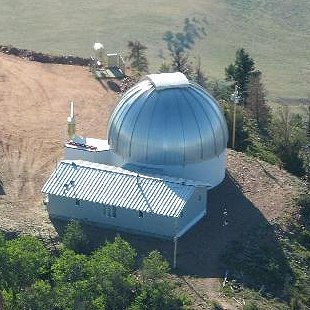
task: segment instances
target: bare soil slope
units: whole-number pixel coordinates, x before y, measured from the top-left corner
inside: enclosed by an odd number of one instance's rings
[[[38,206],[41,201],[40,188],[58,160],[62,158],[62,149],[66,136],[66,120],[69,113],[70,101],[75,101],[77,120],[77,129],[80,134],[100,138],[105,138],[107,122],[117,100],[114,92],[109,92],[93,78],[86,67],[36,63],[0,53],[0,179],[3,185],[2,191],[4,195],[0,195],[2,227],[15,227],[19,222],[22,224],[34,222],[34,227],[42,222],[40,217],[42,213]]]
[[[56,238],[58,229],[56,221],[52,224],[42,206],[40,189],[57,162],[61,158],[66,129],[66,118],[69,112],[69,101],[75,101],[78,121],[78,130],[80,134],[99,138],[104,137],[109,116],[117,101],[116,94],[104,88],[92,77],[87,68],[62,65],[44,64],[32,62],[6,55],[0,53],[0,179],[3,185],[0,189],[0,231],[30,233],[47,237]],[[276,222],[281,224],[292,211],[291,203],[297,192],[296,180],[283,170],[230,150],[228,157],[228,171],[226,179],[219,187],[209,193],[208,216],[180,240],[178,248],[178,276],[185,290],[189,291],[195,300],[195,309],[207,309],[207,299],[219,300],[228,309],[238,309],[238,304],[227,303],[219,294],[219,283],[217,279],[225,275],[225,269],[220,263],[220,258],[229,244],[236,239],[246,238],[246,232],[248,228]],[[142,254],[154,248],[159,248],[167,258],[172,258],[172,243],[123,234]],[[101,235],[103,240],[111,233],[89,226],[88,230],[94,237],[95,242],[99,242]],[[226,218],[228,225],[223,225]]]

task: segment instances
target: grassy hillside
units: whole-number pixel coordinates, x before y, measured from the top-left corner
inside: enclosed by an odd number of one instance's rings
[[[0,43],[52,53],[69,53],[88,57],[92,52],[91,47],[95,41],[103,42],[108,51],[119,51],[125,54],[127,41],[135,39],[142,41],[149,47],[149,55],[152,65],[152,71],[156,70],[162,61],[159,55],[167,51],[161,37],[166,30],[180,31],[184,18],[194,16],[207,18],[207,37],[196,46],[192,52],[193,57],[200,55],[208,75],[214,78],[222,78],[225,66],[231,62],[238,47],[245,47],[255,59],[258,67],[263,71],[270,98],[274,100],[281,98],[291,103],[297,102],[303,98],[309,99],[310,67],[310,2],[306,0],[190,0],[171,0],[135,1],[131,0],[107,1],[94,0],[90,1],[74,0],[61,1],[57,0],[34,0],[26,2],[21,0],[0,0]]]

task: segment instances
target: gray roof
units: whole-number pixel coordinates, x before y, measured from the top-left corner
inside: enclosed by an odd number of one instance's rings
[[[192,183],[186,184],[184,180],[171,178],[160,178],[145,176],[120,168],[78,160],[74,161],[65,160],[60,162],[42,189],[42,193],[52,194],[64,197],[76,198],[97,203],[158,214],[166,216],[178,217],[189,198],[191,197],[195,189]]]
[[[151,75],[137,84],[124,94],[110,119],[108,129],[108,139],[111,149],[117,154],[131,162],[160,165],[182,165],[201,162],[215,157],[223,153],[226,149],[228,137],[226,121],[215,99],[199,86],[187,80],[185,76],[180,73],[170,74],[163,74]]]

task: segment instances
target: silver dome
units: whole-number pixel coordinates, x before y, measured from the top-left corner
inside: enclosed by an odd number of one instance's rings
[[[115,109],[110,119],[108,129],[108,142],[113,151],[130,162],[160,165],[183,165],[205,161],[223,153],[226,148],[228,137],[226,121],[215,100],[201,87],[188,81],[184,75],[180,73],[151,74],[126,92]]]

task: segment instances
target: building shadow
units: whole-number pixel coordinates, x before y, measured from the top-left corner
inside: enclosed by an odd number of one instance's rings
[[[244,268],[244,264],[249,264],[253,270],[246,270],[252,278],[253,284],[246,278],[247,274],[243,275],[241,280],[252,286],[266,285],[268,279],[262,278],[267,275],[273,276],[280,292],[284,287],[287,276],[291,275],[290,269],[274,232],[275,227],[270,224],[263,215],[242,192],[238,183],[227,173],[224,182],[208,193],[208,207],[207,216],[198,223],[178,241],[177,252],[177,269],[172,271],[179,275],[184,276],[215,278],[224,278],[227,274],[233,278]],[[83,228],[90,242],[89,253],[107,241],[112,241],[118,235],[128,241],[137,250],[139,263],[151,250],[159,250],[166,259],[172,264],[173,259],[174,245],[173,240],[165,240],[106,229],[83,223]],[[66,222],[60,220],[52,219],[54,225],[60,235],[63,233]],[[267,270],[272,263],[276,264],[275,270]],[[270,288],[271,295],[277,295],[274,289]],[[276,278],[278,274],[282,274],[283,278]],[[257,275],[253,274],[257,269]],[[272,271],[277,273],[272,275]]]

